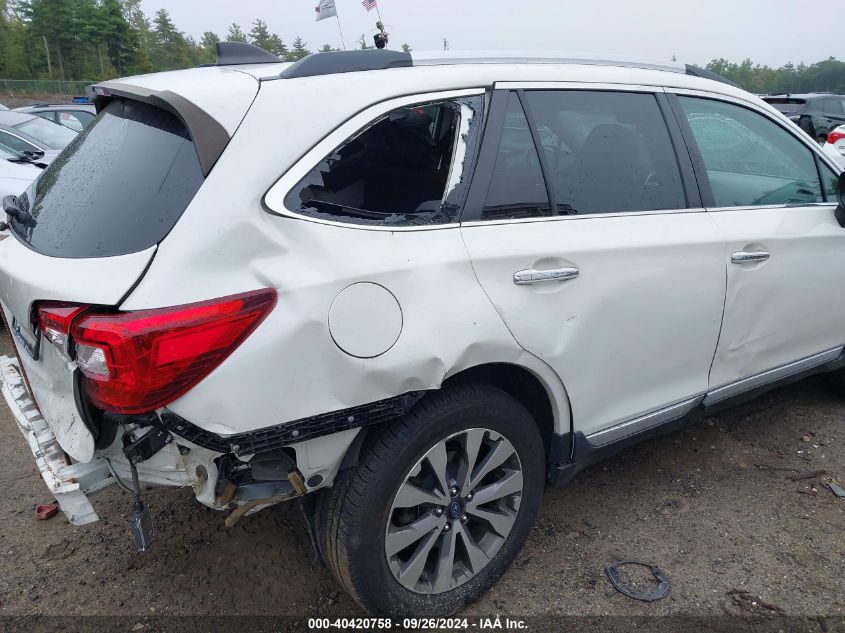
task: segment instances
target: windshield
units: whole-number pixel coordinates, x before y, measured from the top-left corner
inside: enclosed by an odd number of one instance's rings
[[[14,127],[17,129],[35,139],[49,148],[59,150],[63,149],[76,138],[77,133],[70,129],[46,120],[40,117],[36,116],[31,119]]]
[[[114,256],[144,250],[160,242],[171,230],[194,196],[204,179],[196,149],[185,126],[173,115],[156,107],[134,101],[117,99],[108,104],[99,117],[46,169],[34,188],[23,197],[22,202],[31,216],[27,222],[11,219],[15,235],[43,254],[73,258]]]

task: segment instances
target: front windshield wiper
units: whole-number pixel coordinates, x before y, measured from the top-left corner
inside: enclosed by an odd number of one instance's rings
[[[6,159],[10,162],[20,164],[31,164],[43,169],[47,167],[47,163],[41,162],[46,152],[39,150],[25,150],[18,152],[14,157]]]

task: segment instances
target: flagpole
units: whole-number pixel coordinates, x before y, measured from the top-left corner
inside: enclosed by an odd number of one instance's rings
[[[342,29],[341,23],[337,14],[336,16],[337,22],[340,34],[342,45],[344,52],[346,49],[345,40]]]

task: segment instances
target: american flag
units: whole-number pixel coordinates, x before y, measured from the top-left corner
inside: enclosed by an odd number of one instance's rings
[[[376,8],[377,8],[377,0],[363,0],[362,3],[364,7],[367,11],[370,11]]]

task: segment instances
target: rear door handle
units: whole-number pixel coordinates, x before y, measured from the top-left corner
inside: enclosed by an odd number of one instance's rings
[[[561,269],[540,270],[528,269],[515,272],[513,276],[513,282],[517,285],[528,285],[551,282],[560,282],[573,279],[579,277],[579,269],[575,268],[559,268]]]
[[[741,251],[733,254],[731,257],[731,263],[738,264],[759,262],[768,260],[771,256],[769,252],[763,251]]]

